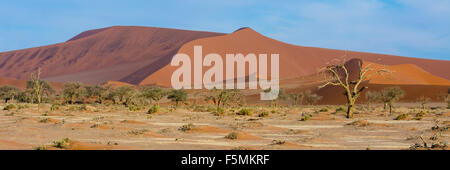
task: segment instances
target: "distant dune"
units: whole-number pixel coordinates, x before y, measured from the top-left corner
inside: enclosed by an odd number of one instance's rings
[[[169,63],[172,57],[182,45],[195,39],[213,36],[224,35],[220,33],[203,32],[171,29],[147,27],[141,27],[115,26],[106,28],[83,32],[66,42],[52,45],[21,50],[0,53],[0,77],[7,77],[19,79],[28,79],[31,72],[36,70],[40,66],[42,70],[42,77],[48,80],[57,82],[76,81],[93,84],[120,80],[128,83],[137,84],[143,79],[155,71]]]

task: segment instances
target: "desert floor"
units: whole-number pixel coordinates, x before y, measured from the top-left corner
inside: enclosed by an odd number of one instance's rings
[[[130,111],[122,106],[88,105],[69,105],[50,111],[51,104],[44,104],[40,113],[37,112],[37,106],[29,104],[18,104],[18,109],[0,111],[0,149],[146,149],[244,149],[363,149],[409,149],[413,144],[423,145],[424,140],[429,148],[433,144],[446,144],[449,140],[450,110],[445,108],[444,103],[433,103],[423,112],[427,114],[420,120],[414,120],[421,110],[417,104],[398,104],[391,116],[385,113],[380,105],[368,110],[366,105],[358,105],[354,119],[345,119],[345,112],[335,110],[341,106],[319,106],[273,107],[262,107],[252,106],[253,114],[249,116],[243,116],[235,115],[233,109],[228,109],[226,115],[218,116],[209,112],[182,106],[175,110],[163,105],[159,113],[153,114],[146,114],[146,110],[138,111]],[[393,120],[399,115],[405,113],[410,116],[405,120]],[[224,137],[234,131],[238,139],[228,139]],[[305,121],[300,120],[306,115],[311,115],[309,119]],[[258,116],[264,111],[270,115],[263,117]],[[65,137],[69,139],[59,146]],[[0,109],[7,105],[1,104]]]

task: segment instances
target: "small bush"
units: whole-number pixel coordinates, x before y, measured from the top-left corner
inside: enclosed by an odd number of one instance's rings
[[[342,112],[347,112],[347,109],[343,107],[338,107],[340,108],[336,108],[335,112],[337,113]]]
[[[238,115],[250,116],[251,114],[251,110],[246,108],[243,108],[237,112],[237,116]]]
[[[34,150],[47,150],[47,147],[44,145],[40,145],[36,147],[34,147]]]
[[[185,132],[190,130],[195,126],[191,123],[189,123],[189,124],[181,126],[178,130]]]
[[[232,132],[225,136],[226,139],[230,139],[233,140],[238,139],[238,133],[236,132]]]
[[[61,106],[60,104],[52,104],[51,108],[49,109],[52,111],[59,110]]]
[[[50,121],[50,118],[43,118],[38,122],[42,123],[46,123]]]
[[[139,130],[133,130],[128,132],[129,134],[136,135],[141,135],[149,131],[146,129],[141,129]]]
[[[302,115],[300,121],[306,121],[310,119],[311,115],[310,114],[302,113]]]
[[[409,114],[401,114],[397,116],[394,120],[407,120],[409,118]]]
[[[138,111],[143,109],[143,107],[142,106],[134,105],[129,105],[128,107],[130,111]]]
[[[420,113],[417,113],[414,119],[415,120],[422,120],[426,115],[426,113],[422,111],[418,112]]]
[[[55,141],[53,142],[54,144],[53,146],[57,148],[63,149],[67,148],[70,142],[69,138],[65,138],[59,141]]]
[[[323,108],[318,111],[320,112],[328,112],[328,108]]]
[[[2,109],[4,110],[10,110],[17,109],[17,106],[13,104],[9,104]]]
[[[273,140],[272,143],[272,145],[281,145],[285,144],[285,141],[283,140]]]
[[[261,112],[258,116],[259,117],[265,117],[269,116],[269,112],[265,111]]]
[[[151,114],[158,113],[160,108],[158,105],[154,105],[151,107],[150,108],[147,112],[147,114]]]

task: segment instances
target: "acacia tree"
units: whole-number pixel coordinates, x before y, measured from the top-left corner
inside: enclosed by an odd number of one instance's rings
[[[379,92],[373,91],[368,91],[367,93],[366,91],[365,97],[367,100],[367,106],[369,110],[371,107],[371,103],[374,103],[380,100],[380,98],[381,94]]]
[[[9,86],[5,85],[0,88],[0,98],[5,100],[5,103],[9,103],[7,102],[13,100],[19,95],[20,92],[20,89],[16,87],[12,86]]]
[[[347,101],[347,113],[346,118],[352,118],[353,116],[354,107],[355,103],[360,96],[361,92],[369,87],[363,86],[364,87],[359,87],[363,81],[367,80],[371,77],[377,74],[380,74],[389,71],[385,69],[377,69],[371,68],[371,63],[364,67],[362,65],[362,61],[358,59],[355,59],[357,63],[358,68],[357,69],[358,72],[356,77],[354,80],[350,80],[350,74],[345,64],[345,61],[339,64],[333,65],[329,65],[325,67],[325,73],[331,76],[331,80],[327,80],[327,82],[319,87],[319,89],[331,85],[340,87],[345,90],[345,94]]]
[[[293,93],[289,94],[289,99],[291,99],[293,103],[291,104],[294,105],[302,104],[302,103],[305,96],[304,94],[300,92],[295,92],[297,93]]]
[[[138,94],[133,86],[121,86],[121,87],[117,87],[110,95],[110,96],[113,100],[115,104],[122,104],[127,106],[131,105],[133,100],[137,95]]]
[[[85,90],[82,86],[82,83],[78,82],[70,82],[65,84],[64,83],[62,94],[63,92],[64,101],[65,99],[66,103],[74,104],[76,101],[84,96],[86,91]]]
[[[219,89],[213,88],[208,94],[205,98],[206,101],[212,101],[217,108],[218,109],[222,106],[228,105],[231,103],[238,103],[242,102],[243,98],[241,93],[236,89]]]
[[[425,110],[425,105],[431,101],[431,98],[423,96],[420,97],[416,100],[421,104],[422,108],[422,110]]]
[[[310,91],[312,90],[306,90],[304,94],[304,96],[306,103],[312,105],[316,103],[322,99],[322,96],[320,96],[317,94]]]
[[[97,102],[101,104],[105,101],[109,94],[110,88],[110,86],[106,86],[96,85],[94,86],[86,86],[85,89],[86,89],[86,93],[87,97],[94,97],[96,101]]]
[[[163,98],[168,95],[167,91],[164,90],[158,87],[151,87],[153,88],[143,90],[142,95],[143,96],[148,99],[155,101],[155,105],[158,106],[159,106],[159,101]]]
[[[399,87],[389,87],[391,88],[386,88],[381,91],[381,99],[384,103],[384,108],[386,111],[389,106],[389,113],[392,114],[393,103],[403,97],[404,97],[404,91]]]
[[[174,90],[170,91],[169,96],[168,94],[167,98],[170,99],[176,103],[176,105],[174,106],[178,107],[179,102],[182,101],[186,101],[187,99],[187,92],[185,90],[181,89],[177,90]]]

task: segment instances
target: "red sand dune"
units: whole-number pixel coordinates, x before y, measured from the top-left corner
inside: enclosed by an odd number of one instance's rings
[[[203,32],[171,29],[147,27],[132,27],[117,26],[83,32],[66,42],[52,45],[21,50],[0,53],[0,77],[7,77],[19,79],[28,79],[30,73],[36,70],[40,66],[42,69],[42,77],[50,81],[66,82],[67,81],[79,81],[90,84],[103,83],[111,80],[115,81],[119,80],[128,83],[137,84],[143,79],[155,71],[169,63],[171,58],[182,45],[192,40],[206,37],[224,35],[220,33]]]
[[[210,53],[217,53],[221,55],[225,64],[225,55],[229,53],[241,53],[245,55],[251,53],[280,54],[280,79],[296,78],[316,73],[319,69],[334,59],[347,54],[347,59],[352,58],[360,58],[365,61],[388,65],[405,64],[414,64],[420,67],[430,73],[450,80],[450,72],[446,71],[450,66],[450,61],[411,58],[396,56],[379,54],[338,50],[319,48],[298,46],[285,43],[266,37],[249,28],[242,28],[230,34],[219,36],[199,39],[189,42],[182,46],[178,52],[188,54],[191,58],[191,62],[193,62],[193,46],[198,45],[203,45],[203,56]],[[140,85],[158,84],[170,87],[170,78],[173,71],[179,67],[166,66],[152,74],[141,82]],[[204,67],[203,72],[207,71]],[[270,74],[270,69],[267,70]],[[249,76],[247,71],[246,76]]]
[[[387,69],[392,73],[383,74],[379,74],[374,76],[370,78],[369,83],[372,84],[385,84],[408,85],[441,85],[446,86],[444,85],[450,86],[450,81],[448,80],[431,74],[414,64],[404,64],[388,66],[385,66],[378,64],[368,62],[364,65],[371,64],[369,67],[376,69],[380,69],[383,68]],[[373,72],[368,72],[369,74]]]

